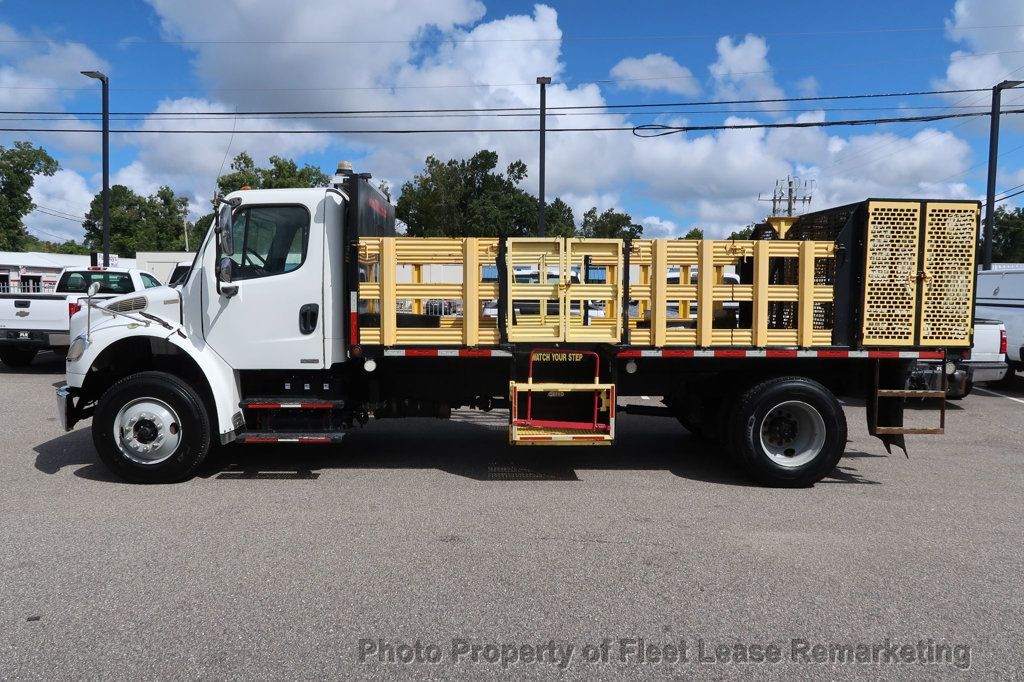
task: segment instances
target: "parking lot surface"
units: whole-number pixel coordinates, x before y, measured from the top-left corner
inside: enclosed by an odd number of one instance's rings
[[[97,459],[86,422],[65,435],[55,421],[52,386],[62,379],[63,364],[45,354],[27,371],[0,370],[5,398],[0,423],[0,678],[167,677],[264,678],[566,676],[820,678],[1015,677],[1024,661],[1024,379],[1011,391],[979,392],[949,407],[945,436],[908,437],[910,456],[890,455],[866,431],[862,406],[848,405],[850,437],[846,456],[832,475],[809,490],[755,487],[732,470],[714,446],[695,439],[672,419],[623,415],[614,447],[516,449],[506,445],[505,412],[456,411],[451,422],[422,419],[373,423],[336,447],[230,447],[217,454],[192,481],[170,486],[131,486],[113,478]]]

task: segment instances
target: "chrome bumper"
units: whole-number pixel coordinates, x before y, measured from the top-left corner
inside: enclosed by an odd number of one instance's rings
[[[70,431],[78,420],[74,405],[73,398],[67,385],[62,385],[56,389],[56,403],[58,419],[65,432]]]

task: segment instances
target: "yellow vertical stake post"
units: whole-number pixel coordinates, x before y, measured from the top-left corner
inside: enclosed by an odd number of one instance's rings
[[[380,259],[381,315],[382,341],[384,346],[392,346],[396,344],[397,338],[397,314],[396,285],[395,278],[397,269],[396,265],[395,242],[394,238],[382,238],[381,243]]]
[[[422,276],[422,271],[423,265],[418,263],[413,265],[412,274],[412,282],[415,284],[422,284],[423,281]],[[412,312],[416,314],[423,314],[423,300],[419,298],[415,298],[413,301],[413,305]]]
[[[800,245],[799,278],[799,301],[798,326],[799,346],[804,347],[809,347],[813,345],[814,323],[813,325],[815,269],[814,243],[810,241],[802,241]]]
[[[697,294],[698,300],[697,345],[701,347],[707,347],[712,345],[713,329],[714,285],[714,243],[710,240],[701,240],[698,258],[698,289]],[[684,314],[680,310],[680,315]]]
[[[661,347],[665,345],[667,329],[667,264],[668,256],[667,241],[659,239],[653,242],[652,266],[651,313],[652,346]]]
[[[768,313],[769,255],[769,241],[761,240],[754,242],[754,278],[753,301],[753,346],[761,348],[768,345]]]
[[[465,238],[463,242],[463,257],[464,261],[463,284],[463,341],[466,346],[478,346],[480,304],[478,298],[478,286],[480,278],[479,255],[478,242],[477,238]]]

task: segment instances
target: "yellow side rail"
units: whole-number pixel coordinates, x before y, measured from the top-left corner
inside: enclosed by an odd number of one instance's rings
[[[528,316],[514,329],[515,342],[587,341],[645,346],[819,347],[831,345],[834,310],[835,245],[831,242],[791,241],[637,240],[630,242],[628,307],[623,305],[621,291],[626,275],[623,247],[608,249],[610,240],[599,240],[602,248],[586,248],[589,240],[567,239],[566,256],[543,261],[540,286],[510,283],[509,299],[531,296],[538,300],[536,317],[542,321],[552,300],[564,306],[566,318],[559,324],[538,323],[536,338],[531,335]],[[423,345],[488,346],[498,344],[498,240],[493,238],[421,238],[393,237],[359,239],[359,280],[360,344],[390,346]],[[613,281],[598,285],[576,284],[578,293],[566,292],[567,268],[580,266],[573,260],[574,249],[585,254],[591,267],[603,267]],[[584,321],[577,300],[605,297],[602,315]],[[562,267],[561,285],[547,283],[547,267]],[[522,259],[515,251],[518,240],[509,239],[508,267]]]

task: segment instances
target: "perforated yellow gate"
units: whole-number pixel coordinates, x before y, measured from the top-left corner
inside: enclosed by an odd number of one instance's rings
[[[976,240],[979,211],[976,206],[959,203],[928,203],[924,229],[924,268],[922,284],[922,310],[920,332],[920,346],[964,345],[970,341],[974,283]]]
[[[916,202],[870,202],[868,209],[867,234],[867,253],[863,314],[863,346],[908,345],[914,342],[917,290],[917,271],[920,224],[920,204]]]
[[[868,205],[867,242],[862,332],[862,343],[866,346],[968,346],[971,334],[977,224],[980,210],[976,203],[958,202],[870,201]]]

